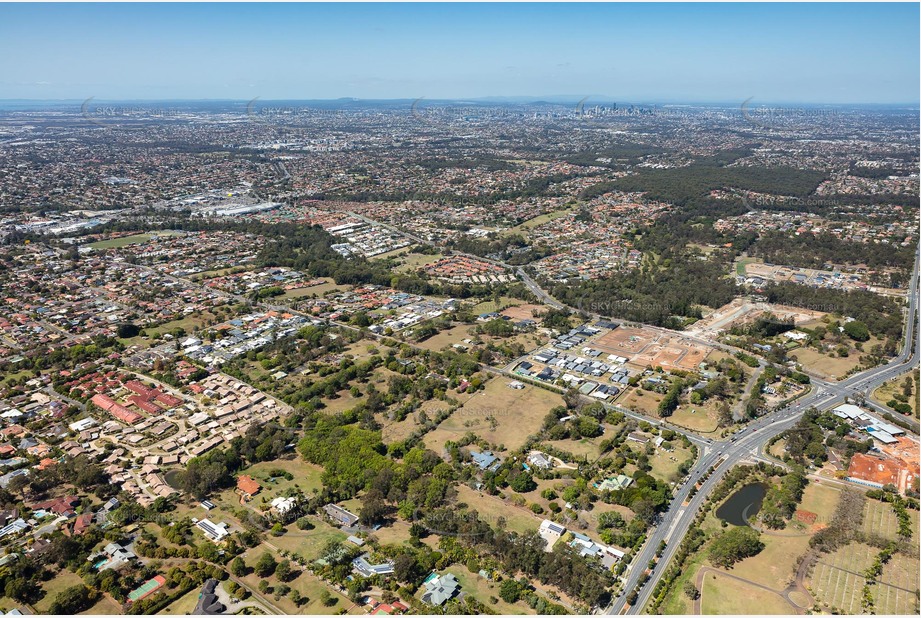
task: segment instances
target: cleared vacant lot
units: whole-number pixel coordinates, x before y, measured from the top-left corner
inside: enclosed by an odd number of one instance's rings
[[[169,615],[191,615],[197,604],[202,588],[197,586],[159,612],[160,614]]]
[[[275,597],[272,591],[281,584],[273,574],[266,579],[270,586],[270,590],[265,595],[257,592],[253,595],[257,599],[263,598],[270,604],[281,609],[286,615],[309,614],[336,614],[345,608],[349,614],[364,614],[363,610],[341,594],[325,584],[306,570],[302,570],[292,581],[286,582],[290,589],[299,591],[303,597],[307,598],[308,602],[298,607],[290,600],[290,595]],[[250,550],[243,555],[245,563],[252,569],[258,559],[266,549],[263,544]],[[252,591],[257,591],[261,579],[251,571],[241,579]],[[335,602],[327,607],[321,602],[320,595],[324,589],[328,591]],[[282,560],[277,553],[269,552],[274,554],[276,560]]]
[[[434,451],[440,453],[446,441],[457,439],[469,431],[493,444],[513,450],[523,445],[527,437],[539,429],[545,416],[552,408],[564,404],[561,395],[528,384],[521,389],[514,389],[508,386],[510,380],[506,378],[494,378],[489,381],[484,389],[468,397],[461,408],[457,410],[436,429],[425,437],[425,444]]]
[[[321,478],[323,471],[321,467],[307,462],[297,456],[290,459],[282,459],[254,464],[244,471],[263,485],[263,492],[273,496],[278,495],[292,487],[296,487],[309,493],[320,489],[322,485]],[[290,473],[293,477],[291,481],[279,476],[271,477],[269,472],[280,470]]]
[[[121,605],[109,597],[103,596],[97,602],[94,606],[84,611],[79,613],[79,615],[120,615],[123,613]],[[190,609],[188,613],[192,613]]]
[[[646,391],[640,388],[633,387],[620,399],[619,404],[626,408],[646,415],[654,418],[658,418],[658,405],[664,396],[652,391]]]
[[[887,382],[872,392],[872,398],[876,401],[884,405],[894,398],[896,394],[903,395],[903,385],[906,379],[913,375],[917,376],[917,371],[906,373],[893,380]],[[918,407],[917,384],[917,379],[912,384],[912,396],[908,397],[907,403],[911,408],[915,417],[919,414]]]
[[[462,484],[458,489],[457,501],[468,505],[471,509],[475,509],[482,519],[494,527],[500,517],[506,519],[506,529],[518,532],[536,531],[539,527],[542,519],[532,513],[523,507],[517,507],[498,497],[476,491]]]
[[[45,592],[45,596],[34,604],[35,609],[40,613],[45,614],[49,614],[49,609],[59,593],[73,586],[82,585],[83,581],[79,576],[72,572],[67,570],[62,570],[49,580],[42,583],[42,588]]]
[[[864,353],[853,347],[854,342],[847,342],[848,350],[848,356],[840,358],[836,352],[837,347],[824,353],[812,348],[798,348],[789,355],[794,358],[806,369],[817,373],[825,377],[838,380],[843,379],[850,370],[858,366]],[[872,350],[875,345],[883,343],[878,338],[872,337],[862,344],[863,350],[867,351]]]
[[[278,537],[270,536],[269,541],[272,545],[290,552],[299,554],[311,560],[317,559],[329,541],[344,541],[348,535],[340,530],[331,526],[313,515],[308,517],[315,527],[311,530],[299,530],[295,524],[287,525],[287,532],[283,535]]]
[[[314,286],[289,290],[280,298],[283,300],[289,300],[298,298],[315,296],[321,298],[328,294],[347,290],[351,289],[351,286],[345,285],[337,285],[332,278],[323,278],[327,283]]]
[[[474,326],[470,324],[459,324],[441,332],[419,343],[419,347],[433,351],[440,351],[455,344],[468,345],[463,343],[463,339],[471,339],[473,336],[469,333],[473,330]]]
[[[714,433],[719,429],[718,414],[718,409],[721,403],[714,398],[698,405],[687,403],[682,403],[669,419],[669,422],[681,427],[700,433]]]
[[[597,438],[582,438],[578,440],[569,440],[571,439],[545,441],[545,443],[554,447],[560,449],[577,457],[585,457],[590,463],[599,457],[599,443],[605,439],[603,435]]]

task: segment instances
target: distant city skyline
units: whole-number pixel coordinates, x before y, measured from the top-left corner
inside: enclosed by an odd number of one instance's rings
[[[587,106],[607,101],[706,104],[742,102],[752,96],[752,104],[919,104],[919,5],[915,3],[727,4],[240,4],[0,4],[0,52],[9,60],[0,75],[0,99],[55,100],[253,100],[415,99],[452,100],[496,98],[541,99],[588,97]]]

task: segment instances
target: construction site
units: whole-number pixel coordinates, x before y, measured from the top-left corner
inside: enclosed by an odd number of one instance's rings
[[[621,327],[600,335],[591,342],[591,346],[606,353],[626,357],[629,364],[641,369],[651,366],[659,366],[665,369],[696,370],[712,351],[709,347],[691,340],[678,334],[668,334],[648,327]]]

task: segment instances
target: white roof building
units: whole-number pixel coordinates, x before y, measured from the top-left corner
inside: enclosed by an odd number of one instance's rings
[[[216,524],[207,519],[203,519],[194,524],[211,540],[217,542],[221,541],[229,535],[228,527],[226,523]]]
[[[857,406],[852,404],[843,404],[834,408],[835,415],[843,418],[854,419],[867,416],[864,410]]]
[[[85,418],[70,424],[69,427],[72,431],[77,432],[81,432],[95,425],[96,425],[96,420],[90,417]]]
[[[544,519],[538,530],[539,535],[546,541],[545,551],[550,552],[553,546],[560,537],[566,533],[566,528],[563,526],[547,519]]]
[[[292,497],[277,497],[272,499],[271,506],[275,511],[282,515],[287,513],[296,505],[296,499]]]

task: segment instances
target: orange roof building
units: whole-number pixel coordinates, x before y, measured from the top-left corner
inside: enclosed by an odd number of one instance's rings
[[[247,475],[241,475],[237,480],[237,490],[246,497],[251,497],[257,494],[261,489],[261,485],[251,477]]]
[[[848,470],[848,478],[853,481],[873,486],[880,487],[889,484],[894,485],[901,494],[907,489],[911,488],[918,473],[917,468],[911,466],[901,459],[873,457],[859,453],[852,457]]]

